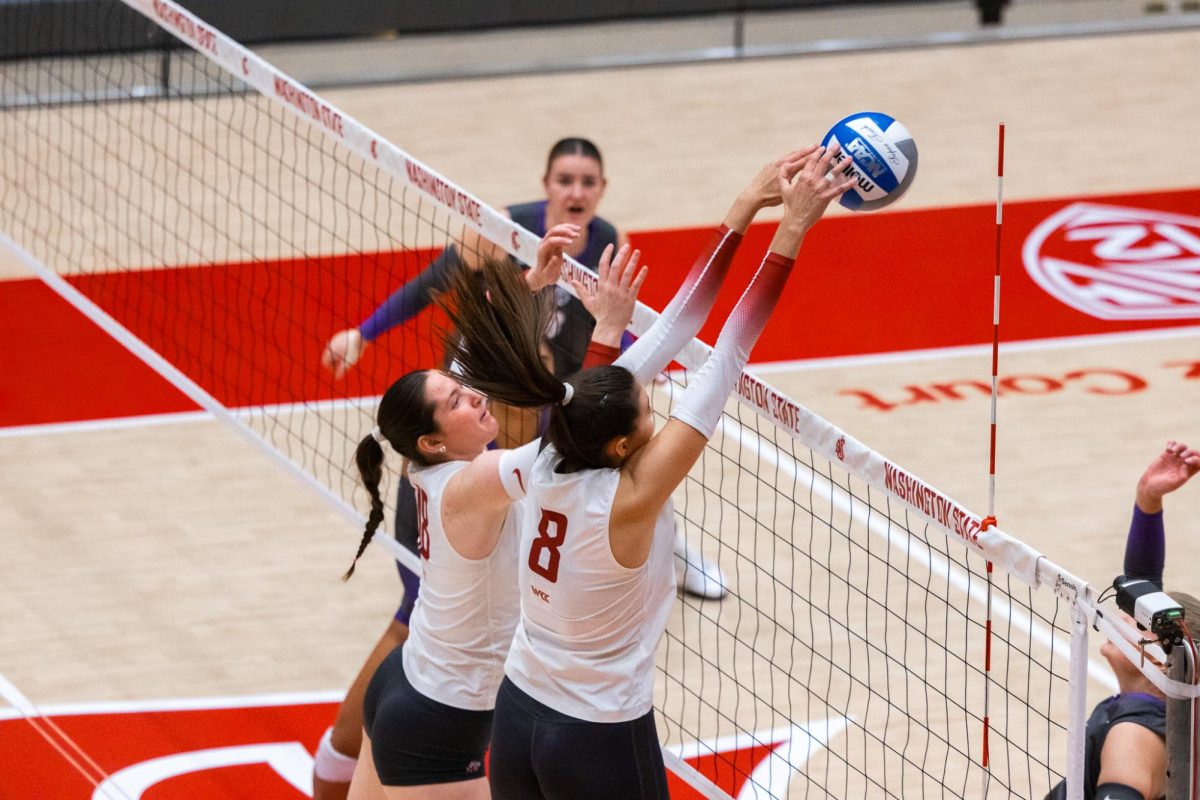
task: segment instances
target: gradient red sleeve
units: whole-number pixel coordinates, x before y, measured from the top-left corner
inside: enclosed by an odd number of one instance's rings
[[[781,295],[795,260],[769,251],[725,323],[712,353],[687,388],[672,412],[672,417],[676,418],[710,438],[719,422],[725,403],[748,361],[750,353],[765,326]]]
[[[630,370],[640,384],[645,385],[667,366],[680,350],[698,334],[714,303],[722,283],[742,238],[741,234],[721,225],[716,231],[708,246],[699,256],[675,295],[651,328],[620,356],[616,364]]]

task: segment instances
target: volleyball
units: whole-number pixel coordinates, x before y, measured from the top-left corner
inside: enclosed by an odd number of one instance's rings
[[[834,171],[850,175],[857,183],[841,196],[839,202],[847,208],[856,211],[870,211],[882,208],[896,201],[907,191],[916,173],[918,156],[914,139],[906,127],[888,115],[876,112],[860,112],[846,117],[836,123],[824,137],[821,145],[828,146],[836,142],[841,148]]]

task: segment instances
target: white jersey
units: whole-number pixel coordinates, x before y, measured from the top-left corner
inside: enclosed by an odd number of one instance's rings
[[[609,542],[609,520],[620,474],[616,469],[585,470],[568,475],[553,471],[560,459],[549,445],[535,461],[518,556],[522,613],[504,672],[520,689],[542,703],[572,717],[594,722],[625,722],[644,716],[652,707],[655,650],[666,625],[675,593],[673,555],[674,523],[672,503],[666,503],[657,517],[649,558],[641,567],[631,569],[618,564]]]
[[[516,573],[518,534],[524,510],[523,498],[537,442],[507,453],[500,463],[501,479],[512,502],[496,546],[490,555],[482,559],[467,559],[452,548],[442,523],[442,501],[447,484],[470,462],[452,461],[429,467],[410,467],[409,477],[417,497],[418,549],[422,564],[421,588],[409,625],[410,631],[402,652],[404,671],[411,684],[426,697],[457,708],[482,711],[491,710],[503,675],[503,665],[519,615]]]

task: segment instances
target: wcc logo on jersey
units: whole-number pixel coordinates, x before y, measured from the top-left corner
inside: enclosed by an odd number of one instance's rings
[[[1027,238],[1023,250],[1024,267],[1039,286],[1060,301],[1095,318],[1110,320],[1167,320],[1200,318],[1200,218],[1158,211],[1082,202],[1067,206],[1041,223]]]

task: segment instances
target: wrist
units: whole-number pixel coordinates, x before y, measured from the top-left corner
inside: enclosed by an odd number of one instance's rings
[[[532,293],[536,293],[543,289],[547,284],[536,275],[536,270],[530,269],[525,272],[524,277],[527,284]]]
[[[808,229],[808,226],[796,226],[781,224],[775,233],[769,247],[769,251],[789,259],[796,259]]]
[[[591,341],[608,347],[619,347],[625,328],[622,326],[597,322],[592,334]]]
[[[1135,497],[1135,503],[1139,510],[1147,514],[1153,514],[1160,513],[1163,509],[1162,495],[1139,485]]]
[[[743,193],[738,196],[725,218],[724,223],[727,228],[738,233],[744,233],[763,205],[760,198],[756,195]]]

